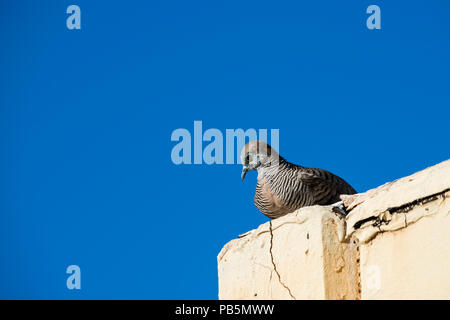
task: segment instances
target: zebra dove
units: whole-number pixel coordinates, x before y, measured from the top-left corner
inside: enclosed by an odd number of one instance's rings
[[[255,140],[247,144],[243,149],[241,153],[241,161],[243,165],[241,179],[244,180],[246,173],[252,170],[257,170],[258,174],[254,202],[257,207],[263,214],[272,219],[277,218],[294,211],[302,207],[314,205],[329,205],[340,201],[339,195],[344,194],[348,195],[357,193],[348,183],[341,178],[323,169],[310,168],[297,165],[288,162],[283,158],[269,145],[262,141]]]

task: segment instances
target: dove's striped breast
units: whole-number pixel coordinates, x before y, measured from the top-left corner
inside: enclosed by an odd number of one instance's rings
[[[277,218],[305,206],[318,205],[326,205],[335,203],[340,201],[339,195],[344,194],[353,194],[357,192],[347,183],[339,177],[325,170],[302,167],[289,163],[280,157],[280,162],[277,171],[274,167],[267,169],[262,177],[258,179],[254,200],[255,204],[261,212],[270,218]]]

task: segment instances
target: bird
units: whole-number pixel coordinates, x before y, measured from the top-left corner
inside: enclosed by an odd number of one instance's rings
[[[241,180],[244,180],[248,171],[257,170],[257,181],[254,199],[254,203],[261,213],[271,219],[275,219],[295,211],[300,208],[307,206],[318,205],[332,205],[340,201],[340,195],[348,195],[355,194],[356,190],[343,179],[326,170],[322,169],[305,167],[288,162],[282,157],[268,144],[263,141],[258,140],[254,140],[244,146],[240,155],[242,166]]]

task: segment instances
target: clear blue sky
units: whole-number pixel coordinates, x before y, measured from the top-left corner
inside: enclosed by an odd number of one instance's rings
[[[239,165],[173,165],[170,155],[174,143],[169,138],[176,128],[192,129],[194,120],[202,120],[204,128],[257,128],[280,128],[280,154],[294,163],[327,169],[345,178],[360,192],[414,172],[449,158],[450,76],[450,4],[447,0],[399,1],[154,1],[16,1],[1,1],[0,11],[0,298],[56,298],[217,299],[217,254],[226,242],[268,220],[252,205],[256,176],[253,172],[241,183]],[[74,264],[82,267],[82,290],[69,291],[66,287],[66,266]],[[72,3],[81,6],[82,30],[66,29],[66,7]],[[372,3],[381,6],[382,30],[366,29],[366,7]]]

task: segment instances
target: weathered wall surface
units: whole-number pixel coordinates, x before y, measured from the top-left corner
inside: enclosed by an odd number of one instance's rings
[[[231,241],[223,248],[218,257],[219,285],[219,299],[450,299],[450,160],[435,166],[361,194],[343,197],[344,205],[349,213],[345,219],[335,214],[331,208],[318,206],[304,208],[280,218],[266,223],[242,237]]]
[[[239,239],[233,240],[224,247],[218,256],[219,276],[219,299],[341,299],[346,298],[351,299],[357,297],[356,285],[356,270],[346,263],[347,260],[356,260],[356,255],[349,244],[341,242],[345,228],[345,224],[330,208],[316,206],[306,208],[272,221],[266,223]]]
[[[362,299],[450,299],[450,193],[448,192],[444,198],[426,207],[419,207],[409,212],[409,214],[422,214],[415,211],[427,211],[427,216],[419,221],[410,225],[405,229],[378,234],[373,240],[366,244],[360,246],[361,264]]]

